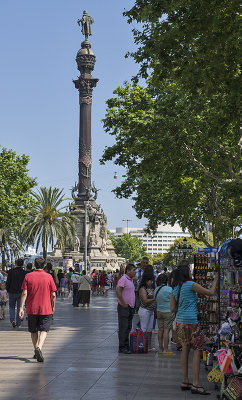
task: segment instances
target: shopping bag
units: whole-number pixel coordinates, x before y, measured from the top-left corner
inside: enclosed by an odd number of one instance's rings
[[[217,356],[221,372],[226,373],[233,373],[233,370],[231,366],[232,354],[232,352],[230,348],[228,351],[225,350],[222,352]]]
[[[130,351],[133,353],[147,353],[148,351],[148,335],[145,335],[141,329],[137,329],[135,333],[131,333],[130,336]]]
[[[219,368],[219,364],[217,363],[209,373],[208,372],[207,378],[209,382],[215,382],[217,384],[222,384],[223,380],[223,375]]]

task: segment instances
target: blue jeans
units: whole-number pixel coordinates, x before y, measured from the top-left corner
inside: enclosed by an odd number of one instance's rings
[[[19,317],[20,302],[21,298],[21,293],[9,293],[9,310],[10,322],[16,321],[16,325],[18,326],[21,325],[21,321]],[[17,304],[16,319],[15,318],[15,310]]]
[[[78,283],[73,283],[73,306],[76,307],[78,306],[79,293],[78,290]]]

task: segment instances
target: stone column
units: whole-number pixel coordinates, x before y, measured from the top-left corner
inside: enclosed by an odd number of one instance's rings
[[[73,81],[79,92],[80,115],[79,136],[79,161],[78,159],[79,167],[78,190],[78,200],[82,202],[90,198],[91,186],[91,165],[92,161],[91,154],[91,117],[92,95],[93,88],[97,86],[98,79],[93,78],[91,74],[94,68],[96,58],[91,48],[91,43],[86,39],[81,45],[82,48],[78,51],[76,58],[77,65],[80,75],[78,79]]]

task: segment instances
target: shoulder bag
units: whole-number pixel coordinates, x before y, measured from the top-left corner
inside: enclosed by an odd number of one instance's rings
[[[179,305],[180,291],[181,293],[182,283],[179,288],[177,298],[176,303],[175,316],[177,314]]]
[[[165,284],[161,285],[155,294],[155,299],[156,299],[159,292],[162,288],[162,287],[166,286],[164,285]],[[154,318],[158,319],[157,318],[157,304],[156,307],[154,311]]]

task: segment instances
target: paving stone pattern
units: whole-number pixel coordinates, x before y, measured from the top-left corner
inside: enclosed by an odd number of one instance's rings
[[[181,377],[180,362],[180,353],[177,352],[175,356],[167,356],[161,355],[156,352],[142,355],[130,355],[118,354],[116,298],[112,291],[107,299],[102,296],[92,297],[90,308],[73,308],[70,299],[57,299],[56,311],[52,327],[49,333],[43,349],[45,363],[38,363],[33,358],[33,349],[30,336],[27,330],[27,321],[24,321],[22,328],[11,328],[7,314],[6,320],[0,322],[0,400],[7,400],[131,400],[154,400],[195,399],[201,397],[180,390]],[[207,382],[203,365],[201,371],[201,383],[214,393],[206,398],[216,400],[218,392],[214,391],[214,385]],[[157,347],[157,335],[153,335],[156,349]]]

